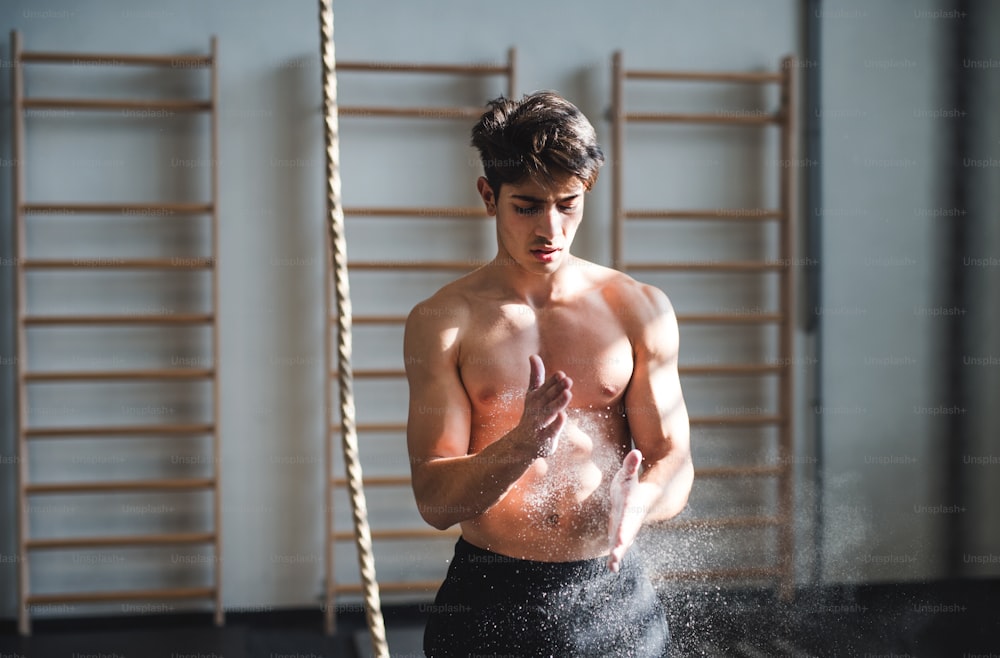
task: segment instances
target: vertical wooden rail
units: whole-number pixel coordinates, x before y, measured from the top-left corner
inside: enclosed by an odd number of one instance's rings
[[[786,418],[780,429],[780,456],[782,469],[779,481],[779,515],[783,520],[779,539],[782,575],[779,593],[785,601],[793,597],[795,584],[794,571],[794,456],[794,371],[795,287],[797,266],[794,260],[795,249],[796,185],[796,154],[794,146],[797,127],[796,123],[795,60],[790,55],[781,60],[780,112],[782,119],[779,155],[781,160],[779,182],[780,206],[784,221],[781,227],[779,256],[785,260],[785,268],[780,277],[780,290],[782,320],[780,327],[780,349],[783,360],[780,387],[781,414]]]
[[[29,514],[26,488],[29,476],[28,463],[29,456],[26,436],[28,421],[28,411],[27,388],[23,373],[27,362],[26,327],[23,319],[27,314],[26,284],[23,263],[27,252],[23,206],[25,195],[23,166],[25,157],[24,140],[23,89],[20,34],[13,30],[11,34],[12,125],[14,170],[13,193],[14,211],[15,277],[16,338],[17,380],[15,387],[16,404],[18,472],[17,495],[19,575],[18,596],[18,629],[23,636],[31,633],[31,622],[27,604],[30,589],[28,555],[26,544],[29,533]]]
[[[516,73],[517,61],[517,57],[516,48],[512,47],[508,49],[508,61],[507,72],[508,82],[507,97],[513,99],[516,93],[517,87]]]
[[[624,128],[624,76],[622,51],[617,51],[613,54],[612,65],[612,104],[611,108],[612,140],[612,247],[611,263],[613,268],[621,269],[623,261],[624,215],[623,184],[624,186],[623,159],[625,133]]]
[[[219,206],[218,160],[219,156],[218,139],[218,48],[217,37],[213,36],[211,40],[210,93],[211,110],[210,117],[210,167],[211,221],[212,295],[212,367],[214,374],[212,383],[213,415],[212,423],[214,499],[213,503],[215,567],[214,571],[215,603],[214,623],[219,627],[224,623],[224,612],[222,594],[222,529],[221,482],[220,377],[218,368],[220,360],[219,299]]]

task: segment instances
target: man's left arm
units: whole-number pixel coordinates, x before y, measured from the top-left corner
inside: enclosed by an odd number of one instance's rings
[[[631,330],[633,337],[634,363],[633,376],[625,396],[625,411],[635,449],[627,455],[611,486],[612,510],[609,522],[609,567],[615,572],[645,520],[664,520],[674,517],[684,509],[692,486],[694,474],[690,451],[690,433],[688,416],[681,389],[678,370],[679,336],[676,316],[668,299],[658,288],[642,285],[638,302],[632,306],[636,324]]]

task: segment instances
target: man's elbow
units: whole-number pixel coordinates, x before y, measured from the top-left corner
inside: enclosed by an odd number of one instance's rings
[[[433,473],[428,473],[426,463],[411,461],[411,485],[417,509],[422,519],[428,524],[438,530],[445,530],[456,523],[451,506],[442,503],[442,495]]]
[[[418,481],[415,481],[414,491],[417,508],[422,519],[431,526],[438,530],[446,530],[470,516],[463,505],[456,504],[441,503],[441,499],[428,492],[424,492]]]
[[[450,514],[444,506],[436,505],[422,505],[418,504],[418,510],[423,520],[436,529],[442,531],[446,530],[451,527],[457,522],[454,517],[454,514]]]
[[[668,520],[677,516],[686,508],[693,485],[694,477],[694,466],[689,456],[671,480],[655,511],[654,520]]]
[[[676,496],[677,499],[675,504],[676,510],[674,515],[680,514],[687,505],[689,497],[693,487],[694,477],[694,465],[689,455],[678,475],[678,488]]]

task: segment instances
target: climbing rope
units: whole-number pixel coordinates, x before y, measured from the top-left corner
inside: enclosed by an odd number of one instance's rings
[[[338,322],[338,366],[340,411],[342,422],[342,443],[364,599],[367,622],[375,658],[389,658],[389,654],[380,603],[380,594],[376,576],[358,446],[353,388],[352,349],[352,311],[348,278],[347,253],[343,209],[341,203],[341,184],[339,166],[339,136],[332,0],[320,0],[320,14],[327,184],[326,189],[326,207],[329,226]],[[328,624],[332,625],[333,615],[328,611]]]

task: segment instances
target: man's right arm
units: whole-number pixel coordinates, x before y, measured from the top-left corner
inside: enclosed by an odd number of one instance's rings
[[[441,530],[481,514],[500,501],[536,458],[551,453],[565,420],[565,409],[571,396],[569,389],[572,383],[563,373],[556,373],[543,384],[544,370],[538,357],[532,357],[532,377],[521,422],[507,434],[475,454],[469,454],[472,416],[471,402],[459,376],[458,347],[470,312],[460,304],[446,305],[435,297],[415,307],[407,321],[404,342],[404,357],[410,392],[407,438],[414,495],[421,515],[432,526]]]

